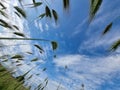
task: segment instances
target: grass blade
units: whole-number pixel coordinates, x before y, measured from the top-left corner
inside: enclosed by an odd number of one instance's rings
[[[56,11],[54,10],[52,10],[52,12],[55,22],[59,21],[58,20],[58,15]]]
[[[63,6],[65,10],[69,8],[69,0],[63,0]]]
[[[109,30],[110,31],[111,28],[113,24],[111,22],[110,24],[106,26],[105,30],[103,31],[102,35],[106,34]]]
[[[42,19],[46,14],[47,13],[44,13],[40,15],[39,14],[38,18]]]
[[[46,17],[50,17],[51,18],[52,17],[51,12],[48,6],[47,5],[45,9],[46,15]]]
[[[18,32],[14,32],[14,34],[22,37],[24,37],[26,36],[22,33]]]
[[[56,50],[58,46],[57,42],[53,41],[51,42],[52,46],[52,49],[55,50]]]
[[[40,50],[40,51],[44,52],[44,51],[40,46],[35,44],[34,46]]]
[[[24,9],[22,9],[17,6],[14,7],[17,12],[25,18],[27,17],[25,11],[22,10]]]
[[[39,58],[35,58],[31,60],[31,62],[39,60],[37,59]]]
[[[90,0],[90,16],[89,21],[91,22],[94,17],[98,11],[101,5],[103,0]]]
[[[43,39],[31,38],[10,38],[4,37],[0,37],[0,40],[32,40],[45,41],[51,41],[49,40]]]
[[[110,51],[115,51],[120,45],[120,39],[118,40],[114,43],[113,44],[110,49]]]
[[[23,56],[18,54],[15,55],[10,58],[13,59],[19,59],[23,58]]]

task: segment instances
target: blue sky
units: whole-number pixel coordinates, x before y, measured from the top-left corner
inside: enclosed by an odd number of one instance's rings
[[[45,90],[56,90],[60,82],[60,89],[58,90],[78,90],[81,88],[81,84],[85,84],[85,90],[120,90],[120,54],[120,49],[112,53],[111,53],[107,51],[110,47],[113,42],[120,38],[120,29],[119,25],[120,23],[119,19],[115,19],[120,15],[120,5],[119,7],[120,0],[116,0],[112,1],[108,0],[103,0],[102,6],[100,8],[94,19],[91,23],[92,24],[88,25],[89,11],[89,1],[87,0],[70,0],[70,9],[68,13],[65,13],[62,8],[62,3],[60,0],[58,1],[54,1],[48,0],[51,2],[49,4],[51,8],[55,8],[58,12],[59,17],[59,21],[57,25],[56,26],[54,22],[55,21],[44,18],[38,22],[34,21],[35,17],[39,15],[39,13],[41,13],[45,10],[42,8],[37,8],[35,12],[35,10],[30,10],[26,9],[26,10],[28,14],[28,20],[27,22],[19,20],[20,24],[19,23],[20,27],[24,27],[26,24],[27,30],[23,29],[23,32],[27,33],[28,36],[34,38],[41,38],[58,41],[58,46],[59,46],[57,50],[53,52],[52,49],[50,42],[44,42],[38,41],[26,42],[22,41],[22,43],[24,43],[31,44],[23,49],[23,46],[18,48],[18,52],[20,48],[20,50],[25,51],[29,50],[30,51],[34,51],[36,56],[41,58],[39,62],[33,63],[28,66],[25,64],[29,62],[29,60],[22,62],[24,65],[22,69],[20,67],[20,70],[24,72],[31,68],[32,66],[36,66],[35,70],[32,70],[31,74],[39,72],[41,72],[39,76],[34,75],[34,76],[31,80],[33,86],[36,82],[40,82],[44,80],[44,78],[48,77],[49,81],[48,85]],[[36,49],[32,47],[32,44],[36,44],[40,44],[45,50],[45,53],[41,56]],[[114,20],[110,33],[109,31],[107,35],[103,36],[101,34],[105,27],[107,25]],[[48,69],[44,72],[43,73],[42,68],[46,67]],[[58,56],[55,58],[51,57],[55,54]],[[65,66],[67,66],[67,69],[65,69]],[[31,1],[27,2],[25,3],[29,3]],[[55,4],[51,3],[54,2]],[[18,43],[17,41],[16,44]],[[12,48],[11,51],[13,50]]]
[[[40,27],[41,31],[40,36],[43,38],[48,38],[52,40],[56,40],[59,44],[59,47],[57,51],[55,51],[57,57],[50,61],[49,59],[48,62],[50,63],[50,67],[46,61],[45,65],[49,66],[47,72],[46,70],[47,75],[52,79],[50,80],[54,80],[58,82],[62,82],[62,84],[66,89],[71,90],[76,90],[80,89],[80,86],[83,82],[85,85],[85,90],[119,90],[120,86],[119,77],[120,71],[119,73],[120,68],[119,64],[120,60],[119,53],[119,49],[115,52],[111,54],[107,51],[112,43],[116,40],[120,38],[119,35],[120,34],[119,29],[119,24],[120,22],[117,20],[115,21],[111,30],[108,34],[102,37],[101,34],[105,27],[107,25],[116,18],[117,14],[119,15],[119,11],[120,9],[119,5],[118,5],[120,1],[118,0],[113,1],[109,2],[109,0],[103,0],[103,3],[95,18],[89,26],[88,25],[89,8],[89,4],[88,0],[82,0],[78,1],[78,0],[75,1],[71,0],[71,5],[70,10],[67,14],[62,11],[62,8],[56,6],[61,5],[56,0],[56,5],[52,6],[55,7],[57,11],[58,10],[59,14],[59,18],[60,18],[58,27],[54,25],[54,21],[51,25],[51,21],[46,20],[41,20],[40,23],[42,27]],[[65,66],[68,66],[67,70],[65,70]]]

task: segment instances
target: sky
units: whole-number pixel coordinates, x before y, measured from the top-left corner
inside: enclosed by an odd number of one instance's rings
[[[115,52],[108,52],[109,49],[112,43],[113,43],[120,38],[120,29],[119,25],[120,23],[119,18],[117,18],[120,14],[120,5],[119,7],[120,0],[116,0],[112,1],[108,0],[103,0],[103,2],[93,21],[89,24],[88,22],[89,14],[89,1],[87,0],[70,0],[70,7],[69,11],[65,12],[62,7],[62,1],[59,0],[57,1],[48,0],[49,6],[57,11],[59,16],[58,24],[56,25],[54,21],[49,19],[44,18],[38,21],[35,20],[36,18],[39,14],[44,12],[44,9],[42,7],[35,9],[25,9],[27,13],[28,17],[26,22],[26,20],[22,20],[22,21],[17,19],[19,23],[19,25],[22,29],[22,32],[27,33],[28,37],[37,38],[41,38],[55,41],[59,44],[57,50],[53,51],[50,42],[40,41],[33,41],[25,42],[27,41],[15,42],[17,41],[10,42],[6,41],[8,42],[3,41],[2,43],[6,43],[9,44],[13,43],[20,44],[18,43],[28,44],[24,46],[19,46],[15,47],[11,47],[10,51],[14,51],[16,48],[16,52],[18,51],[22,52],[27,51],[33,51],[35,56],[40,58],[39,62],[30,63],[30,59],[34,57],[32,56],[26,59],[26,61],[21,61],[23,65],[17,69],[19,72],[24,72],[28,71],[31,67],[35,67],[35,69],[31,71],[30,75],[31,74],[33,74],[33,76],[30,80],[29,84],[33,86],[32,89],[34,89],[34,86],[39,83],[43,81],[47,77],[49,81],[47,86],[44,90],[56,90],[59,85],[59,90],[79,90],[81,89],[81,85],[84,84],[85,88],[85,90],[120,90],[120,55],[120,51],[119,47]],[[113,21],[114,19],[113,25],[110,32],[109,32],[104,36],[102,36],[102,33],[106,25],[107,25]],[[34,45],[32,44],[38,44],[43,47],[45,51],[43,54],[39,54],[38,50],[32,46]],[[13,36],[9,33],[8,32],[6,36]],[[46,67],[46,72],[41,70]],[[34,75],[40,71],[40,75]],[[25,1],[25,3],[29,3],[32,1]],[[53,58],[54,53],[56,56],[56,58]],[[13,14],[14,18],[16,17]],[[14,4],[16,5],[15,1]],[[30,64],[28,65],[29,62]]]

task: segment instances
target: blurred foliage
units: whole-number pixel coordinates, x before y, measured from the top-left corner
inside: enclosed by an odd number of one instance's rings
[[[55,9],[51,8],[48,3],[47,0],[42,1],[44,0],[39,1],[35,0],[32,0],[32,2],[26,5],[24,5],[24,1],[22,0],[18,0],[18,2],[19,4],[14,6],[9,3],[9,1],[3,0],[1,0],[0,3],[0,16],[3,16],[0,19],[0,25],[1,27],[11,31],[12,29],[12,34],[16,36],[14,37],[0,37],[0,40],[19,40],[24,40],[39,41],[43,41],[50,42],[52,50],[55,51],[58,47],[58,45],[56,41],[44,39],[36,38],[28,38],[24,32],[21,32],[21,29],[17,23],[13,24],[10,18],[11,18],[11,16],[9,12],[7,10],[10,8],[6,6],[7,4],[11,5],[12,9],[11,13],[14,13],[15,16],[22,20],[27,20],[28,13],[25,10],[25,9],[27,5],[27,9],[35,8],[36,9],[44,4],[44,7],[42,7],[45,11],[38,16],[37,19],[42,20],[40,19],[47,17],[45,18],[50,18],[54,20],[57,25],[57,23],[59,18],[58,13]],[[6,71],[1,65],[0,68],[0,90],[26,90],[22,85],[24,84],[26,75],[28,75],[28,74],[33,68],[27,72],[20,76],[16,77],[16,81],[11,75],[10,77],[10,73],[15,75],[16,71]],[[21,50],[19,54],[19,52],[15,54],[4,55],[4,53],[1,57],[0,55],[0,59],[1,63],[5,63],[10,62],[14,65],[12,66],[16,66],[16,68],[18,68],[23,65],[21,62],[22,61],[26,60],[26,54],[30,54],[28,56],[32,57],[33,58],[29,61],[32,62],[30,63],[37,62],[41,59],[38,57],[34,56],[34,52],[21,52]],[[48,78],[46,78],[43,83],[40,83],[36,89],[41,90],[42,90],[46,87],[48,82]],[[45,51],[43,47],[41,45],[37,44],[33,44],[32,46],[37,49],[40,53],[38,54],[43,54]],[[63,0],[63,7],[65,10],[69,8],[69,0]],[[3,49],[8,48],[14,46],[18,46],[16,45],[4,45],[4,43],[0,43],[0,49]],[[33,75],[30,75],[27,79],[27,80],[31,79]],[[47,68],[43,68],[42,72],[46,71]],[[31,87],[32,86],[29,86],[29,90]],[[22,45],[24,44],[20,44],[18,45]],[[53,55],[53,57],[55,56],[57,55]],[[10,20],[11,22],[11,23],[9,22]],[[30,64],[29,62],[28,66]],[[38,73],[37,75],[39,75]],[[9,53],[9,50],[8,51]]]
[[[90,8],[89,13],[90,11],[89,16],[89,22],[91,23],[94,19],[101,6],[102,6],[103,0],[90,0]],[[102,35],[106,35],[111,29],[115,21],[119,19],[120,17],[120,15],[116,14],[117,17],[114,19],[113,20],[112,22],[111,22],[107,25],[106,26],[102,33]],[[109,51],[114,51],[118,49],[120,45],[120,39],[115,41],[114,42],[109,49]],[[111,13],[112,13],[112,12],[111,11]]]
[[[16,90],[28,90],[30,89],[25,88],[22,83],[21,85],[20,82],[19,82],[14,78],[13,78],[9,72],[2,66],[0,64],[0,90],[14,90],[16,89],[14,89],[16,85],[20,85],[19,86]]]
[[[9,37],[0,37],[0,40],[31,40],[46,41],[51,43],[52,50],[55,51],[58,47],[58,43],[56,41],[44,39],[40,39],[30,38],[26,37],[25,33],[22,33],[20,30],[19,26],[16,24],[9,23],[7,20],[9,20],[10,15],[9,14],[6,10],[7,8],[4,3],[7,1],[5,0],[1,0],[0,3],[0,15],[7,19],[0,18],[0,26],[9,30],[13,30],[13,33],[14,35],[22,37],[23,38]],[[18,0],[20,5],[18,6],[13,6],[13,13],[18,17],[21,19],[27,19],[27,13],[26,13],[24,8],[27,6],[30,8],[28,9],[35,8],[42,6],[44,3],[44,8],[43,6],[44,12],[40,13],[38,17],[37,17],[40,21],[43,18],[48,18],[53,19],[57,24],[59,17],[58,12],[53,8],[51,8],[47,2],[47,0],[42,0],[38,1],[36,0],[32,0],[32,3],[25,5],[23,4],[23,0]],[[5,90],[10,89],[8,90],[13,90],[15,89],[11,88],[12,86],[10,86],[12,81],[12,84],[13,85],[17,85],[15,84],[19,82],[21,86],[22,83],[23,85],[24,76],[25,78],[26,72],[24,75],[17,78],[18,79],[18,81],[15,81],[11,80],[13,79],[9,74],[5,74],[3,78],[2,76],[0,79],[0,90]],[[91,23],[94,19],[102,4],[103,0],[90,0],[89,20],[89,23]],[[4,57],[1,56],[0,59],[3,61],[1,62],[6,62],[10,59],[17,59],[16,63],[16,67],[18,67],[22,65],[23,64],[19,63],[18,64],[19,60],[25,60],[23,55],[26,53],[25,51],[22,56],[21,54],[9,55],[7,55]],[[107,25],[103,31],[102,35],[104,35],[108,33],[112,27],[114,20]],[[120,40],[118,40],[114,42],[110,49],[110,51],[115,51],[120,45]],[[70,0],[63,0],[63,6],[64,10],[68,10],[70,6]],[[41,54],[46,51],[44,49],[41,45],[36,44],[32,45],[37,49],[39,50],[40,54]],[[39,61],[39,59],[38,57],[34,57],[31,61],[31,62],[35,62]],[[7,71],[1,68],[0,69],[0,76]],[[27,52],[27,53],[31,55],[33,55],[33,52]],[[41,87],[41,83],[38,87],[38,88],[43,89],[43,87]],[[46,82],[45,86],[44,87],[47,85],[48,81],[49,80],[45,80]],[[24,90],[24,87],[20,86],[21,90]],[[8,47],[3,45],[4,46],[0,45],[2,49],[2,47]],[[56,57],[56,55],[53,55],[53,57]],[[46,68],[42,70],[45,71],[46,69]],[[30,78],[33,76],[28,77]],[[83,84],[82,87],[84,87]],[[9,82],[10,80],[11,82]],[[5,86],[6,84],[7,86]]]

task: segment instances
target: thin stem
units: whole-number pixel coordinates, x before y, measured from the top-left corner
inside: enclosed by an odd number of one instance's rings
[[[4,37],[0,37],[0,40],[31,40],[44,41],[48,41],[49,43],[50,40],[43,39],[33,38],[14,38]]]

